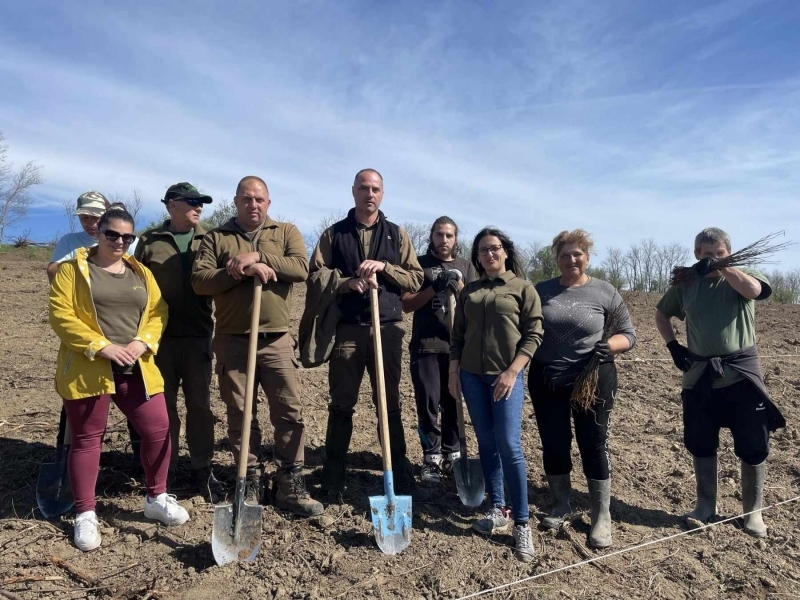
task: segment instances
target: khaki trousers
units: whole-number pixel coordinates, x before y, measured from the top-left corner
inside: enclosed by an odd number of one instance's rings
[[[175,469],[177,465],[181,421],[178,412],[178,393],[179,387],[183,389],[186,411],[186,425],[185,430],[192,468],[197,469],[210,466],[214,450],[214,418],[211,410],[210,391],[212,359],[210,338],[200,337],[164,337],[161,341],[155,361],[163,377],[165,385],[164,392],[169,420],[171,447],[170,469]]]
[[[257,415],[256,393],[259,383],[267,396],[270,420],[274,429],[274,459],[279,469],[283,470],[304,464],[304,427],[299,389],[298,363],[295,357],[293,340],[288,333],[270,334],[258,341],[253,409],[248,456],[248,467],[254,467],[258,465],[261,452],[262,434]],[[235,460],[238,460],[242,431],[248,346],[248,335],[221,334],[214,337],[213,348],[217,361],[215,369],[219,379],[220,395],[227,408],[229,442],[232,448]]]

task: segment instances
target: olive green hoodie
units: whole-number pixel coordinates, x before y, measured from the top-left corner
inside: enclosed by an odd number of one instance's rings
[[[169,228],[170,221],[168,220],[159,227],[147,231],[141,235],[135,251],[135,258],[151,270],[165,300],[169,308],[169,321],[163,337],[211,337],[213,330],[211,297],[196,295],[191,284],[192,266],[199,248],[206,234],[205,230],[198,224],[194,229],[194,235],[186,253],[181,253]]]
[[[275,270],[278,282],[270,281],[263,285],[259,325],[259,332],[270,333],[280,333],[289,331],[290,306],[293,284],[306,281],[309,270],[309,263],[302,235],[294,224],[277,222],[268,217],[262,227],[254,232],[252,241],[233,219],[206,234],[199,248],[192,272],[191,282],[196,294],[213,296],[215,308],[216,332],[224,334],[249,334],[253,295],[253,277],[236,280],[225,269],[227,262],[234,257],[254,251],[260,253],[260,261]]]

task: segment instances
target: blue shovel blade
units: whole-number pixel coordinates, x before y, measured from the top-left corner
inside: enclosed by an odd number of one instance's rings
[[[45,518],[53,518],[67,513],[74,507],[74,500],[67,475],[66,462],[66,454],[60,462],[46,463],[41,463],[36,489],[36,499],[38,507]]]
[[[391,471],[384,471],[384,486],[386,494],[382,496],[369,496],[371,515],[377,545],[384,554],[394,555],[399,553],[409,546],[412,526],[412,498],[408,496],[395,496],[393,488],[393,475]]]

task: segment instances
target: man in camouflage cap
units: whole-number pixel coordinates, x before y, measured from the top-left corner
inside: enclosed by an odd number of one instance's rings
[[[65,235],[59,239],[54,250],[47,268],[48,279],[52,282],[60,263],[74,258],[76,250],[83,247],[92,247],[96,245],[99,233],[96,225],[103,213],[107,210],[109,203],[103,194],[96,191],[87,191],[79,196],[74,214],[78,217],[83,230]],[[136,240],[128,250],[132,255],[135,249]]]
[[[211,197],[201,193],[191,184],[184,182],[169,186],[163,200],[170,217],[161,226],[148,230],[141,235],[135,258],[151,270],[169,308],[169,318],[156,359],[156,363],[165,381],[165,395],[169,417],[172,448],[170,470],[174,473],[178,463],[180,420],[177,408],[179,386],[183,389],[186,408],[186,439],[197,489],[211,502],[218,502],[224,495],[224,490],[214,475],[211,465],[214,448],[214,419],[211,409],[210,393],[211,371],[212,302],[210,297],[196,295],[191,284],[191,273],[196,253],[207,233],[199,223],[203,205],[213,202]]]

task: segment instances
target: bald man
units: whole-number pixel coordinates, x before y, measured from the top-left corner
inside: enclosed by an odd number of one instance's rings
[[[274,458],[277,468],[272,490],[274,505],[302,516],[313,516],[323,512],[322,504],[312,499],[306,489],[302,471],[304,464],[304,427],[294,342],[288,331],[293,284],[306,281],[309,265],[302,235],[293,224],[273,221],[267,214],[271,203],[266,183],[260,177],[248,176],[239,181],[234,199],[238,215],[206,235],[198,251],[191,279],[196,294],[213,296],[216,323],[213,344],[221,397],[227,408],[229,442],[237,460],[241,444],[249,335],[253,301],[253,277],[259,277],[263,283],[258,335],[256,379],[266,394],[271,422],[274,428]],[[248,454],[248,499],[260,501],[263,468],[260,463],[262,435],[254,402]]]
[[[418,291],[423,279],[423,272],[407,234],[402,228],[387,220],[380,208],[383,198],[383,178],[375,169],[364,169],[356,174],[352,191],[355,206],[344,219],[331,226],[323,233],[311,258],[311,272],[331,270],[340,281],[337,291],[337,303],[342,316],[336,328],[334,345],[331,354],[329,372],[330,399],[326,438],[326,457],[322,473],[322,487],[328,502],[339,502],[345,487],[346,459],[353,427],[353,417],[365,368],[369,374],[373,389],[373,404],[377,401],[369,292],[371,286],[379,289],[379,309],[390,445],[395,481],[399,493],[412,494],[422,500],[426,492],[415,488],[412,467],[407,457],[399,391],[403,338],[401,293]],[[317,309],[307,305],[306,311]]]

